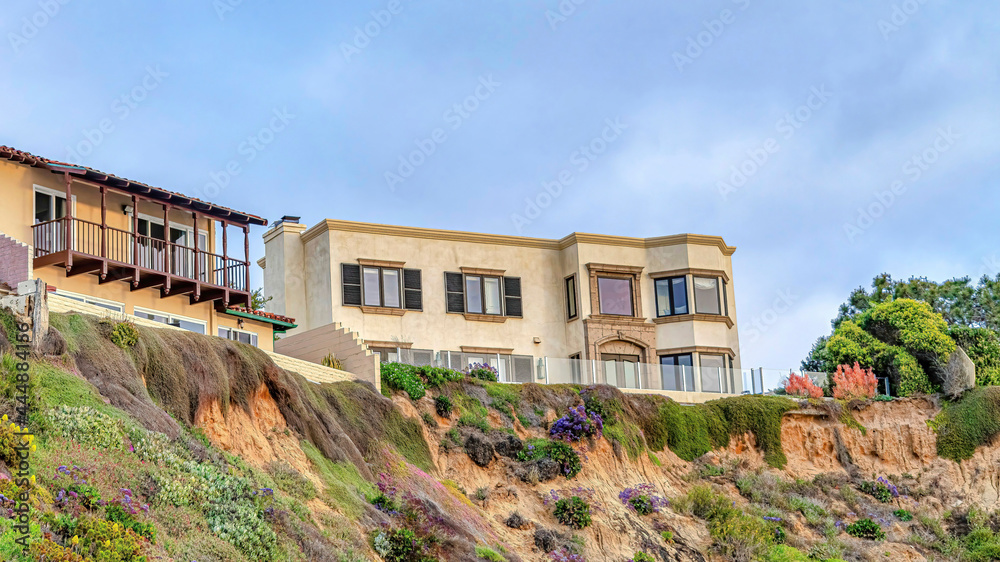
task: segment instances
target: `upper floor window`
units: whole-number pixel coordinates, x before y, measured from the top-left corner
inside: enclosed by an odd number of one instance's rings
[[[76,301],[101,307],[115,312],[122,313],[124,312],[124,304],[117,302],[69,292],[59,289],[54,292],[59,295]]]
[[[521,292],[521,278],[445,272],[446,304],[447,312],[499,316],[522,317]]]
[[[698,314],[721,315],[722,311],[720,293],[719,278],[698,277],[693,277],[695,304],[695,310]]]
[[[348,306],[358,306],[415,310],[422,310],[422,287],[421,270],[350,264],[342,264],[343,305]]]
[[[601,314],[625,316],[634,316],[632,279],[627,278],[597,277],[599,306]]]
[[[664,278],[654,280],[657,316],[660,317],[689,314],[687,287],[687,279],[685,275],[680,277]]]
[[[565,279],[568,319],[571,320],[578,317],[578,307],[576,281],[576,276],[572,275]]]
[[[53,190],[36,186],[34,189],[35,201],[34,199],[35,224],[41,223],[65,217],[67,213],[65,194],[57,192]]]

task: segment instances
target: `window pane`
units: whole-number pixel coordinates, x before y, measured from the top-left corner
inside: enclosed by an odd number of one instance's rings
[[[688,314],[687,294],[686,283],[686,277],[679,277],[671,280],[674,312],[674,314]]]
[[[701,355],[701,362],[702,390],[706,392],[721,392],[724,386],[725,370],[725,357],[721,355]]]
[[[482,314],[482,277],[466,277],[466,309],[469,313]]]
[[[185,320],[175,320],[172,324],[186,330],[202,334],[206,333],[205,332],[205,326],[201,324],[187,321]]]
[[[35,215],[36,223],[45,222],[52,219],[51,214],[51,196],[36,191],[35,196]]]
[[[229,337],[229,329],[227,328],[219,328],[218,331],[218,336],[224,338],[228,339]]]
[[[566,280],[566,288],[568,307],[568,318],[575,318],[577,315],[576,288],[575,277],[571,277]]]
[[[66,216],[66,201],[64,197],[54,196],[55,204],[55,218],[62,218]]]
[[[399,270],[393,269],[382,269],[383,283],[384,306],[396,308],[400,307],[400,293]]]
[[[658,279],[654,281],[657,310],[657,316],[661,317],[671,315],[672,313],[670,306],[670,295],[671,279]]]
[[[251,334],[244,332],[237,332],[237,340],[242,343],[249,344],[251,343],[251,337],[250,339]]]
[[[720,305],[718,287],[718,279],[714,278],[706,278],[694,277],[694,288],[696,304],[696,312],[700,314],[720,314]]]
[[[598,278],[598,282],[600,309],[602,314],[606,314],[630,316],[633,315],[631,282],[629,279],[607,278]]]
[[[500,278],[487,277],[483,279],[484,283],[486,314],[498,315],[501,314]]]
[[[381,306],[379,272],[378,268],[363,268],[364,304],[368,306]]]

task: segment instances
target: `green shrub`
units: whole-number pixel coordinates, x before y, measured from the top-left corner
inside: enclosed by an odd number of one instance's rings
[[[958,403],[946,403],[942,411],[935,419],[933,425],[936,429],[937,437],[937,452],[940,457],[951,459],[957,462],[971,458],[978,447],[987,443],[1000,432],[1000,387],[975,388],[968,393]]]
[[[465,374],[451,369],[427,366],[422,366],[417,368],[417,373],[422,376],[427,387],[432,388],[439,388],[449,382],[460,381],[465,378]]]
[[[781,419],[785,413],[797,407],[795,402],[785,398],[753,395],[722,399],[695,406],[682,406],[672,401],[665,401],[658,406],[656,415],[643,418],[641,427],[649,448],[657,452],[667,446],[682,459],[692,461],[713,449],[728,446],[731,438],[748,433],[753,433],[758,447],[764,454],[765,460],[772,466],[781,468],[787,461],[781,446]]]
[[[74,483],[67,487],[67,491],[77,494],[78,500],[82,506],[89,510],[96,510],[101,504],[102,499],[99,490],[92,485],[80,483]]]
[[[887,484],[880,482],[864,481],[859,487],[862,492],[874,498],[882,503],[890,503],[893,499],[893,495]]]
[[[490,548],[489,547],[477,545],[475,548],[475,553],[478,558],[492,562],[505,562],[505,559],[499,554]]]
[[[673,543],[674,537],[674,536],[673,532],[669,531],[662,531],[661,534],[661,538],[667,543]]]
[[[850,535],[854,537],[870,540],[880,541],[885,539],[886,535],[879,525],[875,521],[866,518],[858,521],[847,526],[845,530]]]
[[[155,543],[156,537],[156,530],[153,522],[142,522],[135,519],[135,517],[119,504],[109,504],[105,510],[105,515],[107,520],[123,526],[124,528],[129,529],[151,542]]]
[[[382,493],[380,493],[370,499],[370,503],[379,510],[385,513],[395,513],[399,511],[399,506],[395,499]]]
[[[251,503],[240,501],[224,501],[211,504],[206,516],[210,531],[221,539],[235,546],[249,559],[266,561],[275,560],[277,553],[277,535],[264,519],[262,510]]]
[[[61,405],[45,413],[56,433],[80,443],[102,449],[109,449],[120,450],[125,446],[127,431],[123,421],[114,418],[88,406],[76,407]]]
[[[416,536],[414,532],[408,529],[392,529],[394,530],[376,532],[372,537],[372,548],[387,562],[435,562],[434,558],[425,555],[428,546],[425,540]]]
[[[344,368],[342,361],[336,357],[332,352],[321,359],[321,364],[326,367],[339,370],[343,370]]]
[[[913,517],[912,513],[904,509],[900,509],[893,512],[893,513],[900,521],[905,522],[913,521]]]
[[[1000,386],[1000,336],[996,331],[986,328],[953,327],[948,333],[956,343],[965,350],[976,367],[976,378],[978,386]]]
[[[133,347],[138,343],[140,335],[138,330],[132,322],[128,321],[122,321],[114,324],[109,337],[112,343],[123,349],[128,349]]]
[[[636,552],[633,556],[630,562],[656,562],[656,559],[651,555],[647,554],[643,552]]]
[[[143,538],[131,530],[111,521],[89,516],[84,516],[79,519],[76,531],[80,539],[80,550],[89,553],[97,562],[145,562],[146,557],[142,555]]]
[[[417,372],[417,367],[400,363],[383,363],[380,368],[381,372],[382,383],[391,390],[405,391],[412,400],[419,400],[426,394],[426,390],[422,380]]]
[[[591,523],[591,513],[589,504],[584,500],[577,496],[572,496],[571,498],[558,500],[555,505],[554,515],[559,522],[574,529],[582,529],[588,527]]]
[[[561,471],[565,478],[571,479],[578,475],[582,468],[582,461],[574,449],[568,444],[562,441],[538,439],[532,439],[527,442],[525,447],[518,453],[518,461],[529,462],[544,458],[548,458],[561,465]]]
[[[445,418],[450,418],[453,408],[452,400],[444,395],[438,395],[435,399],[435,410],[438,415]]]
[[[945,363],[956,348],[955,340],[950,336],[947,324],[941,315],[933,311],[928,303],[902,298],[872,306],[853,320],[842,321],[826,344],[826,354],[833,363],[851,365],[856,361],[864,368],[873,368],[877,376],[889,378],[895,391],[902,396],[935,391],[926,370],[933,364]]]

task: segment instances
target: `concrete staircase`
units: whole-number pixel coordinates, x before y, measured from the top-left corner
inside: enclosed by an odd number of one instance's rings
[[[370,381],[378,388],[380,387],[379,364],[377,356],[368,349],[360,335],[337,322],[277,340],[274,344],[275,352],[310,363],[319,364],[328,355],[333,354],[341,363],[343,369],[354,374],[358,379]]]

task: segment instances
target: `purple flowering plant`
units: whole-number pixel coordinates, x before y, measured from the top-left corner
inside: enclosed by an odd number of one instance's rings
[[[571,407],[568,414],[562,417],[553,424],[550,429],[550,436],[554,439],[570,442],[578,441],[585,437],[601,438],[603,434],[603,420],[600,415],[594,412],[587,412],[583,404],[575,407]]]
[[[565,547],[547,554],[551,562],[586,562],[585,558],[582,555],[574,553]]]
[[[640,515],[648,515],[653,513],[657,513],[668,506],[669,502],[666,498],[656,495],[656,489],[652,484],[644,483],[626,489],[619,493],[619,499],[627,508]]]

